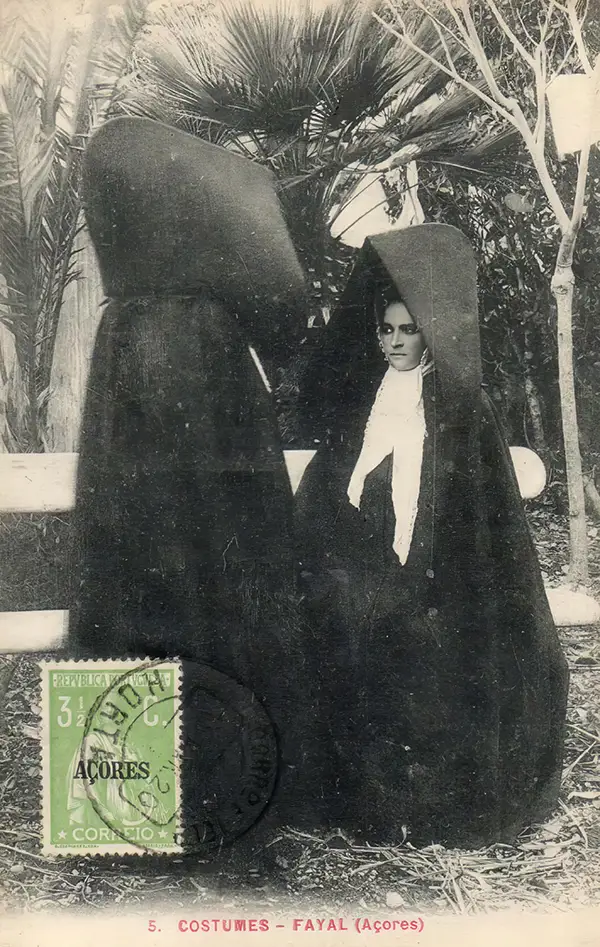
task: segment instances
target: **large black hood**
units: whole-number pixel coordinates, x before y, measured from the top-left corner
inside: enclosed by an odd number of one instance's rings
[[[444,224],[424,224],[403,230],[388,232],[368,239],[363,252],[367,265],[379,262],[390,276],[407,308],[420,328],[433,358],[442,389],[450,391],[478,392],[481,381],[480,341],[479,337],[476,260],[471,246],[465,235],[455,228]]]
[[[374,309],[375,288],[382,281],[391,281],[421,330],[436,365],[436,384],[456,415],[465,420],[477,411],[480,403],[481,367],[477,294],[476,259],[467,238],[456,228],[442,224],[423,224],[370,237],[365,242],[352,271],[340,302],[325,331],[323,344],[315,355],[302,387],[302,402],[306,423],[319,433],[332,416],[338,423],[345,404],[349,419],[360,406],[369,405],[387,366],[379,350]]]
[[[264,167],[172,127],[143,118],[123,117],[105,123],[91,138],[84,157],[83,174],[84,203],[87,222],[98,257],[106,295],[118,299],[152,295],[184,295],[206,290],[240,318],[253,344],[269,344],[295,336],[307,324],[304,278],[283,218],[272,173]]]

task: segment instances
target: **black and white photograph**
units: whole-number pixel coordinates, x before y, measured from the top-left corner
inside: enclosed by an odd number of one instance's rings
[[[0,941],[8,947],[92,943],[168,947],[193,941],[340,944],[409,942],[417,947],[543,944],[592,947],[600,924],[600,3],[592,0],[0,0]]]

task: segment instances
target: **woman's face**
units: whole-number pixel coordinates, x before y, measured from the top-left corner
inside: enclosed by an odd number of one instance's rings
[[[386,307],[379,332],[379,336],[384,353],[391,366],[398,371],[407,371],[416,368],[419,364],[426,346],[421,333],[403,302],[392,302]]]

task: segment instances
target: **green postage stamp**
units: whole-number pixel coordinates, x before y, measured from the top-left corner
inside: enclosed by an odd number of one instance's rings
[[[181,669],[178,661],[129,659],[115,660],[41,661],[43,804],[43,851],[50,854],[115,854],[174,853],[182,851],[180,828],[180,685]]]

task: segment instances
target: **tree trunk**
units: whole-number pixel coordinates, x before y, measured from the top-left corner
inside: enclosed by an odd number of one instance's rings
[[[584,487],[575,394],[572,326],[574,282],[572,263],[576,232],[568,229],[562,236],[555,270],[552,280],[552,290],[557,306],[557,325],[559,380],[561,411],[568,493],[570,525],[570,564],[567,580],[574,588],[588,584],[588,550]]]

